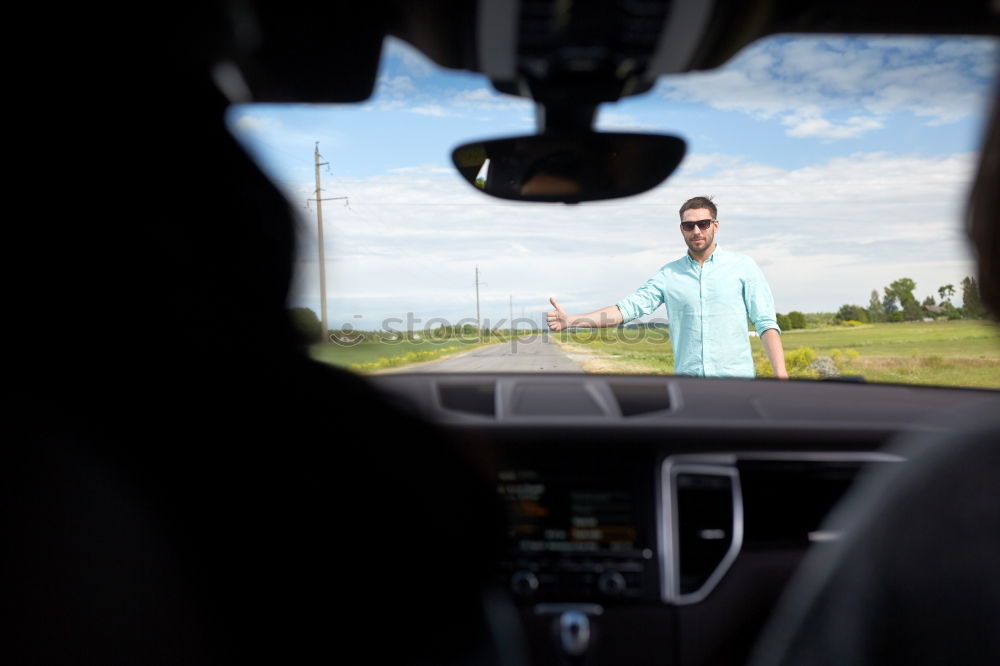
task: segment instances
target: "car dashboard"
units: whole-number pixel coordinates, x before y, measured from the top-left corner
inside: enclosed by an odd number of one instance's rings
[[[743,664],[781,591],[808,549],[841,538],[824,527],[827,514],[860,477],[890,465],[905,464],[904,456],[890,445],[904,432],[942,429],[939,419],[962,407],[1000,403],[995,392],[826,382],[792,382],[608,375],[389,374],[372,377],[373,383],[403,406],[449,430],[490,461],[506,519],[505,554],[497,568],[496,582],[508,591],[522,618],[532,663]]]

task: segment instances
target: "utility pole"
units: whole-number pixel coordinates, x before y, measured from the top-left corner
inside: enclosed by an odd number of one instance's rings
[[[318,149],[318,140],[315,144],[314,156],[315,164],[315,199],[307,199],[307,201],[315,201],[316,205],[319,255],[319,269],[321,312],[321,323],[324,342],[328,342],[329,330],[327,309],[325,263],[325,254],[322,209],[322,200],[347,200],[347,197],[334,197],[325,199],[321,197],[320,174],[320,166],[326,165],[330,162],[320,162],[321,156]]]
[[[514,353],[516,349],[516,345],[515,341],[514,330],[513,309],[512,294],[509,294],[509,308],[510,334],[511,352]]]
[[[475,267],[475,287],[476,291],[477,331],[477,339],[480,343],[482,340],[479,295],[479,277],[478,264]]]

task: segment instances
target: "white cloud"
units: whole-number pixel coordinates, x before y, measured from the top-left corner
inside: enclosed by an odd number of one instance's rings
[[[503,110],[525,110],[533,107],[533,102],[528,99],[499,93],[485,87],[483,88],[457,90],[453,89],[447,90],[445,94],[446,104],[461,109],[468,109],[498,111]]]
[[[419,94],[411,78],[405,75],[388,76],[384,74],[378,78],[375,90],[370,100],[361,107],[365,111],[405,110],[410,107],[414,99],[421,97],[427,99],[427,95]]]
[[[543,312],[552,294],[568,309],[587,311],[613,303],[636,288],[664,263],[684,254],[676,212],[682,202],[693,195],[714,194],[720,209],[719,245],[754,257],[769,278],[780,311],[834,310],[846,302],[866,304],[869,292],[905,275],[915,280],[920,297],[972,273],[972,261],[961,230],[967,184],[975,157],[966,153],[940,157],[860,153],[796,169],[785,169],[728,155],[692,155],[682,170],[665,185],[637,198],[573,206],[525,205],[487,198],[441,165],[425,165],[366,179],[332,179],[327,188],[350,196],[350,208],[335,207],[325,219],[329,281],[333,313],[363,314],[368,327],[389,316],[442,316],[453,320],[475,314],[473,275],[477,264],[487,285],[481,287],[483,317],[507,317],[507,295],[514,295],[515,311]],[[315,220],[306,220],[298,301],[306,304],[316,301]]]
[[[407,105],[408,101],[418,94],[412,79],[404,74],[394,76],[379,76],[372,100],[367,106],[380,109],[390,109],[403,108]]]
[[[415,87],[410,76],[398,75],[397,76],[380,78],[379,81],[380,87],[378,91],[380,95],[392,98],[404,97],[415,92]]]
[[[418,50],[407,43],[396,38],[390,37],[384,41],[383,60],[392,62],[396,70],[413,77],[422,78],[433,74],[436,65]]]
[[[599,109],[596,124],[597,130],[608,131],[631,131],[658,130],[663,129],[658,125],[642,122],[632,114],[608,111],[604,109]]]
[[[403,75],[379,78],[376,92],[371,101],[365,104],[362,108],[369,111],[400,111],[438,117],[456,115],[453,111],[435,102],[434,96],[419,91],[410,77]]]
[[[389,169],[387,173],[396,174],[435,175],[454,174],[454,168],[441,166],[429,163],[417,166],[401,167]]]
[[[879,119],[869,117],[853,116],[842,123],[836,123],[824,118],[818,107],[811,105],[783,117],[780,122],[789,128],[787,134],[794,137],[813,137],[827,139],[834,139],[851,138],[868,131],[880,128],[883,124]]]
[[[472,113],[514,111],[527,111],[533,109],[533,103],[529,99],[500,94],[486,88],[464,89],[448,89],[441,92],[426,92],[431,88],[423,88],[416,85],[411,77],[406,75],[380,76],[373,99],[363,107],[368,110],[382,110],[403,111],[425,115],[463,117]]]
[[[908,112],[925,119],[928,124],[952,123],[980,107],[996,69],[997,41],[989,38],[956,38],[941,40],[918,38],[776,38],[753,45],[720,70],[664,78],[657,86],[658,94],[677,101],[705,103],[717,109],[743,112],[758,118],[778,118],[788,129],[789,136],[832,139],[856,137],[883,126],[883,118],[891,113]],[[833,119],[842,115],[850,116],[845,120]]]
[[[740,156],[717,153],[696,153],[685,156],[678,170],[674,175],[674,179],[682,175],[690,175],[710,171],[714,171],[731,167],[742,164],[746,159]]]
[[[276,130],[281,128],[281,123],[277,119],[270,117],[262,117],[249,114],[243,114],[236,119],[231,125],[234,130],[238,132],[261,132],[271,130]]]
[[[528,99],[499,93],[485,86],[477,88],[442,88],[435,85],[434,77],[439,75],[439,68],[410,45],[395,39],[388,39],[383,56],[383,65],[374,96],[363,108],[367,110],[390,111],[401,111],[440,117],[464,117],[475,113],[530,110],[534,104]]]
[[[460,90],[450,91],[454,103],[459,104],[482,106],[490,106],[499,102],[502,98],[497,94],[485,88],[479,88],[470,90]]]
[[[426,104],[406,108],[405,110],[413,113],[438,117],[449,115],[448,111],[442,106],[434,104]]]

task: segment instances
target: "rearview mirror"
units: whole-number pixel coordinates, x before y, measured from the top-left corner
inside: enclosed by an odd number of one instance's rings
[[[674,171],[686,152],[686,143],[678,137],[652,134],[575,132],[571,133],[543,134],[490,140],[463,145],[453,150],[452,159],[461,175],[471,184],[487,194],[501,198],[526,201],[573,203],[629,196],[646,191],[662,182]]]

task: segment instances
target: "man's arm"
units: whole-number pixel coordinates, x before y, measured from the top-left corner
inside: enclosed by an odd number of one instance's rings
[[[776,377],[780,379],[788,379],[780,333],[777,323],[773,298],[770,288],[761,270],[752,259],[747,258],[747,272],[744,287],[744,301],[748,316],[752,322],[764,347]]]
[[[569,328],[599,328],[615,326],[623,322],[624,318],[617,305],[612,305],[590,313],[576,315],[568,314],[558,305],[554,298],[550,298],[550,302],[556,310],[547,312],[548,327],[553,331],[559,331]]]
[[[767,329],[760,337],[776,377],[780,379],[788,379],[788,375],[785,364],[782,342],[778,330],[774,329]]]
[[[613,305],[589,313],[578,315],[567,314],[554,299],[550,297],[550,302],[555,309],[547,313],[549,328],[554,331],[560,331],[569,328],[599,328],[616,326],[624,322],[652,312],[664,302],[663,290],[660,285],[663,273],[663,268],[660,273],[651,278],[632,295]]]

